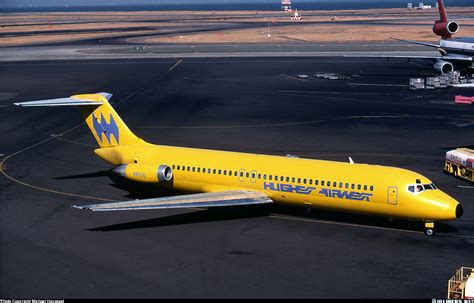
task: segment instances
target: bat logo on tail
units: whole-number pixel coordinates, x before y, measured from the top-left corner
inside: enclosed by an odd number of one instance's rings
[[[107,123],[102,113],[101,112],[101,117],[100,122],[99,122],[97,117],[93,114],[93,126],[96,133],[99,138],[99,139],[102,143],[102,134],[106,134],[105,135],[109,143],[110,145],[111,143],[110,139],[111,135],[113,135],[118,145],[119,143],[119,130],[117,125],[114,119],[112,114],[110,114],[110,116],[109,123]]]

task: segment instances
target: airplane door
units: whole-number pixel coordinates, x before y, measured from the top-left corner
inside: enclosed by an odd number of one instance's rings
[[[393,186],[389,186],[391,187],[388,187],[388,203],[392,205],[396,205],[397,204],[398,188]]]
[[[245,177],[245,173],[243,169],[240,169],[239,172],[239,181],[242,182],[244,181]]]
[[[250,177],[251,175],[251,182],[254,183],[256,182],[257,174],[255,170],[253,172],[252,170]]]

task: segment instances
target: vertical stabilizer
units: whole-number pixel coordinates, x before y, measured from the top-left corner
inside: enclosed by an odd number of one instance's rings
[[[124,145],[131,145],[144,143],[144,141],[134,135],[113,108],[108,101],[112,96],[112,94],[104,93],[96,93],[94,94],[89,94],[75,95],[68,98],[64,98],[44,100],[34,101],[16,103],[14,104],[23,107],[31,107],[46,106],[50,107],[61,106],[79,106],[87,125],[101,148],[106,147],[112,147]]]

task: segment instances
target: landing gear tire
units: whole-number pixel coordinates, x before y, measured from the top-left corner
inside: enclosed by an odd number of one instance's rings
[[[426,229],[424,233],[425,233],[426,236],[433,236],[435,233],[434,229],[428,228],[430,229]]]

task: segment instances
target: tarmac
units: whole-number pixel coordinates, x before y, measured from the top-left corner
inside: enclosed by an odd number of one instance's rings
[[[322,57],[176,58],[92,60],[12,61],[0,63],[0,156],[2,167],[0,185],[0,297],[7,298],[446,298],[447,282],[460,266],[473,266],[474,230],[473,185],[443,173],[444,156],[447,150],[473,145],[474,110],[471,106],[454,104],[454,95],[474,95],[474,89],[454,88],[430,91],[409,91],[409,78],[433,75],[432,68],[417,61]],[[421,173],[464,206],[464,215],[456,221],[437,224],[437,235],[425,237],[421,223],[323,211],[281,207],[208,210],[195,209],[94,213],[73,209],[71,205],[139,198],[165,194],[150,188],[136,188],[112,178],[109,166],[94,155],[96,144],[75,108],[17,108],[12,102],[64,97],[80,93],[110,92],[117,111],[133,132],[150,143],[278,155],[290,154],[308,158],[347,161],[350,156],[356,162],[402,167]],[[314,72],[347,75],[349,80],[315,79]],[[308,79],[298,79],[297,74],[308,74]]]

